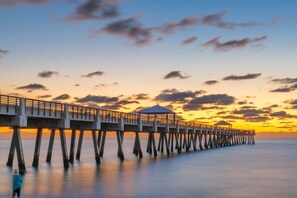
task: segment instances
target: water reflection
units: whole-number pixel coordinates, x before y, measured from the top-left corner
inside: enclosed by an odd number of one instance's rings
[[[101,166],[96,166],[91,140],[84,140],[83,145],[81,162],[76,161],[66,172],[63,167],[60,146],[55,145],[52,165],[45,163],[46,144],[41,151],[40,167],[36,169],[30,168],[31,160],[33,156],[29,149],[34,149],[34,140],[24,140],[24,149],[26,149],[26,160],[28,171],[24,178],[23,197],[198,197],[243,197],[294,197],[297,193],[295,186],[297,179],[296,157],[297,145],[297,140],[286,142],[263,142],[253,146],[245,146],[231,147],[200,152],[194,152],[166,157],[166,155],[160,156],[156,159],[147,155],[139,161],[132,153],[133,139],[125,139],[124,146],[125,160],[122,164],[116,157],[117,149],[115,139],[107,139],[106,150]],[[0,172],[0,197],[10,197],[12,169],[4,167],[7,151],[0,150],[1,163]],[[0,139],[0,148],[4,148]]]

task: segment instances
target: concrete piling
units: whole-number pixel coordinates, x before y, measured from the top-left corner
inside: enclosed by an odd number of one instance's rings
[[[55,129],[52,129],[51,132],[49,142],[47,155],[46,160],[47,163],[51,163],[52,154],[53,148],[55,137]]]
[[[41,144],[42,136],[42,128],[38,128],[37,134],[36,135],[36,139],[34,152],[34,156],[32,164],[33,167],[37,168],[39,165],[40,148]]]

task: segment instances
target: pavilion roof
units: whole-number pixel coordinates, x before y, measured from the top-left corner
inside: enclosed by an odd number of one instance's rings
[[[228,126],[233,125],[225,121],[220,121],[215,124],[216,125],[230,125]]]
[[[171,110],[167,108],[163,107],[159,105],[156,105],[154,106],[140,110],[139,112],[138,110],[138,113],[143,114],[174,114],[176,113]]]

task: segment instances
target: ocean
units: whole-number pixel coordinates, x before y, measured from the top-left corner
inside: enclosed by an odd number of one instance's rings
[[[100,167],[95,164],[92,139],[84,139],[82,147],[81,160],[74,163],[66,172],[63,167],[61,150],[59,138],[55,140],[52,162],[50,166],[45,162],[48,143],[48,139],[43,139],[41,148],[40,165],[38,169],[31,168],[35,139],[23,139],[23,144],[27,170],[24,180],[24,185],[21,193],[22,197],[34,198],[45,197],[133,197],[137,198],[168,197],[230,198],[250,198],[254,197],[269,198],[297,198],[297,139],[256,139],[256,145],[244,145],[177,154],[173,154],[168,157],[164,154],[159,154],[156,159],[145,152],[146,140],[141,139],[144,158],[140,160],[133,155],[133,139],[124,138],[124,146],[125,162],[120,162],[117,157],[117,146],[116,139],[110,138],[106,141],[104,157]],[[0,139],[0,197],[11,197],[11,185],[12,169],[5,166],[9,149],[10,139]],[[13,166],[17,166],[16,157]],[[68,150],[70,143],[68,138]]]

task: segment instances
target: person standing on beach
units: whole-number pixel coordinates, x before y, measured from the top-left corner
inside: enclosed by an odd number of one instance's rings
[[[19,198],[20,197],[20,193],[22,186],[23,180],[22,176],[18,174],[18,170],[16,169],[14,170],[13,181],[13,198],[14,198],[17,193],[17,197]]]

